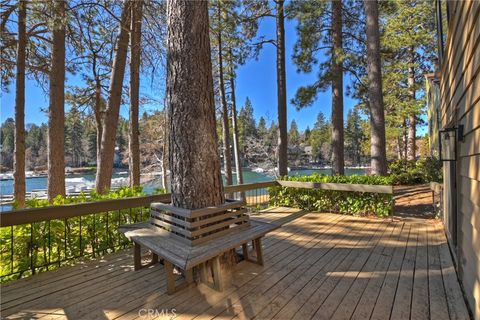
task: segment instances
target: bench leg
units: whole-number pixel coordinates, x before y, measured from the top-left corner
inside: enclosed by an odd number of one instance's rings
[[[134,243],[134,270],[136,271],[142,268],[157,264],[159,261],[159,256],[156,254],[152,252],[152,258],[150,262],[145,265],[142,265],[141,258],[141,247],[138,243]]]
[[[221,269],[219,256],[218,256],[214,258],[213,257],[212,262],[213,277],[215,289],[219,291],[223,291],[224,290],[224,286],[223,279],[221,273]]]
[[[183,271],[185,272],[185,279],[188,285],[189,284],[190,284],[194,282],[193,275],[193,268],[192,268],[188,270]]]
[[[207,266],[206,262],[205,262],[201,264],[199,268],[200,276],[200,281],[205,284],[207,284],[208,280]]]
[[[153,265],[158,263],[159,261],[159,256],[156,254],[152,252],[152,257],[151,264]]]
[[[164,267],[166,275],[167,288],[167,292],[168,294],[172,294],[175,293],[175,282],[173,270],[174,270],[173,264],[166,260],[164,260]]]
[[[242,244],[243,258],[248,261],[249,259],[248,244],[246,243],[244,244]]]
[[[256,253],[257,257],[257,262],[258,264],[263,266],[264,262],[263,257],[263,250],[261,242],[261,238],[258,238],[254,240]]]
[[[141,247],[139,244],[135,243],[134,244],[134,270],[136,271],[142,268],[141,259]]]

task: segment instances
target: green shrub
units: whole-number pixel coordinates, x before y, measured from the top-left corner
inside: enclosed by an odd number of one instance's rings
[[[388,216],[392,211],[393,197],[391,194],[381,194],[361,192],[354,192],[310,189],[287,187],[269,187],[270,205],[279,206],[295,207],[306,210],[311,210],[327,212],[336,212],[355,215],[375,214],[380,217]],[[357,175],[347,176],[331,176],[314,174],[309,176],[293,176],[280,178],[283,180],[308,182],[364,184],[373,185],[392,185],[392,177],[370,176],[361,176]]]
[[[415,161],[399,160],[394,161],[389,164],[389,173],[392,178],[395,185],[410,185],[427,183],[432,182],[441,182],[443,178],[442,175],[442,165],[440,161],[432,158],[428,158]]]

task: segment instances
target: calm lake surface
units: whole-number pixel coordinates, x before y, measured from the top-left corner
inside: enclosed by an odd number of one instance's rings
[[[254,172],[247,168],[244,168],[243,174],[244,178],[244,183],[250,183],[267,181],[275,179],[274,177],[265,173],[260,173]],[[36,189],[47,189],[47,178],[45,177],[26,178],[26,191],[29,192]],[[331,169],[303,169],[301,170],[291,170],[289,175],[309,175],[314,173],[325,174],[331,174]],[[13,194],[13,180],[4,180],[0,182],[0,194],[7,195]],[[161,187],[161,180],[159,179],[150,182],[144,185],[144,190],[148,193],[152,193],[155,188]],[[78,178],[82,177],[90,181],[95,181],[95,174],[86,174],[82,175],[68,175],[67,178]],[[361,175],[365,174],[365,169],[346,169],[346,175],[351,175],[356,174]],[[113,178],[122,177],[127,177],[124,175],[114,174]],[[233,178],[233,183],[236,184],[236,176],[234,173]]]

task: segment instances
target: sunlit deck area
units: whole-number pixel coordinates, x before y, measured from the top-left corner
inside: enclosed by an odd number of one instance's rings
[[[273,208],[262,214],[259,219],[281,222],[284,226],[267,235],[263,242],[265,263],[263,267],[242,260],[231,275],[231,284],[221,293],[201,284],[194,284],[172,295],[166,295],[166,281],[163,268],[160,264],[134,272],[132,248],[96,260],[14,281],[2,286],[2,317],[9,319],[29,318],[36,319],[140,319],[162,318],[191,319],[233,318],[248,319],[389,319],[469,319],[441,222],[431,219],[376,219],[325,213],[306,213],[290,208]]]

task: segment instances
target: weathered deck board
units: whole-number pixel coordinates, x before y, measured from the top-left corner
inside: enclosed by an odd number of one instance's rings
[[[264,221],[286,223],[283,227],[267,235],[263,243],[265,266],[261,266],[242,261],[231,276],[230,285],[221,293],[203,285],[193,285],[170,296],[165,293],[166,282],[163,266],[157,265],[134,272],[132,250],[115,253],[99,260],[38,275],[2,286],[1,299],[2,317],[7,319],[22,318],[53,319],[145,319],[150,309],[160,318],[169,318],[174,308],[178,319],[210,319],[214,318],[263,319],[320,318],[331,319],[386,319],[390,318],[433,319],[468,319],[468,314],[456,277],[441,223],[432,220],[396,221],[354,217],[332,214],[304,213],[294,209],[277,208],[262,216]]]

